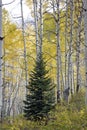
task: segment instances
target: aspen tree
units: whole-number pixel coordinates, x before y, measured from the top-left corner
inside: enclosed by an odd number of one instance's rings
[[[3,111],[2,104],[2,83],[3,85],[2,76],[2,48],[3,44],[2,31],[2,0],[0,0],[0,113],[1,121],[3,116],[2,113],[2,109]]]
[[[82,11],[83,13],[82,8],[82,0],[76,0],[78,1],[74,0],[74,40],[73,38],[75,49],[74,48],[75,51],[73,52],[76,52],[76,81],[75,79],[76,86],[75,91],[78,92],[80,88],[80,82],[81,78],[80,80],[81,75],[79,74],[81,74],[80,71],[81,70],[80,67],[81,69],[80,65],[81,57],[80,59],[81,53],[81,48],[82,40],[81,42],[82,38],[81,40],[82,34],[81,35],[82,31]]]
[[[56,0],[52,0],[53,12],[53,14],[56,26],[56,54],[57,68],[57,102],[61,102],[60,101],[61,96],[60,98],[61,94],[60,88],[61,90],[60,85],[60,37],[59,33],[60,29],[59,31],[60,25],[60,17],[59,19],[60,15],[59,7],[60,5],[60,1],[58,0],[54,1]],[[55,7],[56,7],[56,8],[55,9]]]
[[[66,8],[65,12],[66,10],[65,15],[65,89],[66,89],[68,85],[67,82],[67,30],[68,24],[67,26],[68,14],[68,5],[67,0],[66,1],[65,5],[66,3]]]
[[[6,113],[6,109],[5,104],[6,104],[5,97],[5,90],[6,86],[5,79],[5,58],[3,61],[3,82],[2,95],[2,109],[3,107],[2,112],[2,119],[4,119]],[[4,57],[5,55],[5,48],[4,50]]]
[[[20,0],[21,7],[21,11],[22,25],[22,34],[24,47],[24,58],[25,72],[25,83],[26,85],[24,86],[27,86],[28,75],[27,72],[28,71],[27,68],[27,61],[26,50],[26,46],[25,35],[24,22],[23,10],[23,6],[22,1],[24,0]],[[27,93],[27,90],[26,91]]]
[[[85,72],[86,80],[85,84],[86,94],[86,107],[87,105],[87,0],[83,0],[83,4],[84,18],[84,28],[85,42]]]
[[[81,37],[80,39],[81,35],[81,17],[83,16],[78,16],[78,22],[77,35],[77,50],[76,48],[77,54],[76,58],[77,60],[76,59],[77,65],[77,83],[76,92],[78,92],[80,87],[80,45]]]
[[[35,26],[35,30],[36,44],[36,56],[37,54],[36,58],[38,58],[39,48],[39,38],[38,33],[39,35],[38,26],[38,1],[37,0],[33,0],[33,6],[34,10],[33,8],[34,12],[34,16]]]
[[[70,88],[72,94],[72,48],[73,34],[73,0],[70,0],[70,33],[69,31],[70,35],[69,48],[68,61],[68,88]]]
[[[35,27],[35,31],[36,43],[36,57],[38,61],[39,55],[43,54],[42,53],[42,49],[43,35],[43,0],[38,0],[40,1],[36,0],[33,0],[34,14]]]
[[[40,55],[42,53],[42,49],[43,37],[43,0],[40,0],[40,10],[39,8],[40,12],[39,10],[40,14],[40,35],[39,33],[40,39]]]

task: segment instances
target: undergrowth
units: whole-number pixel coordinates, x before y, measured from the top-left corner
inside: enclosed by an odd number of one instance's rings
[[[72,97],[69,104],[67,104],[63,102],[62,103],[57,105],[55,109],[56,110],[51,111],[49,115],[49,119],[48,120],[46,125],[45,122],[45,121],[40,122],[36,122],[28,121],[21,115],[17,116],[14,120],[11,118],[6,118],[2,124],[0,124],[0,130],[87,130],[87,112],[85,106],[84,92],[82,91],[77,94],[76,94],[73,96]]]

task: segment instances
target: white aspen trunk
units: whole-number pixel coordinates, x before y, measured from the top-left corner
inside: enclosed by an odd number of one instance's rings
[[[11,98],[11,92],[12,92],[10,83],[8,83],[8,98],[7,111],[7,116],[10,116],[10,110]]]
[[[28,71],[27,66],[27,62],[26,49],[26,44],[25,35],[24,22],[23,9],[23,5],[22,1],[24,0],[20,0],[21,6],[21,10],[22,24],[22,34],[24,47],[24,57],[25,71],[25,86],[29,85],[28,84],[28,78],[27,69]],[[26,92],[27,94],[27,90],[26,88]]]
[[[38,1],[37,0],[33,0],[34,14],[35,27],[35,31],[36,41],[36,58],[37,60],[40,52],[39,47],[39,37],[38,24]]]
[[[73,93],[75,93],[75,79],[74,72],[74,68],[72,74],[72,79],[73,89]]]
[[[57,69],[57,75],[56,73],[57,79],[57,102],[60,102],[61,98],[61,88],[60,81],[61,83],[60,78],[60,73],[62,72],[60,67],[61,61],[60,48],[60,36],[59,35],[60,31],[59,33],[60,29],[59,31],[60,25],[60,20],[59,16],[60,18],[60,13],[59,9],[60,1],[59,0],[53,1],[55,0],[52,0],[53,12],[53,14],[56,26],[56,55]]]
[[[84,14],[84,27],[85,41],[85,74],[86,78],[85,85],[86,93],[85,102],[87,107],[87,0],[83,0],[83,4]]]
[[[3,82],[2,95],[2,109],[3,107],[2,112],[2,121],[4,118],[6,113],[5,102],[5,87],[6,89],[5,85],[6,87],[5,80],[5,58],[3,61],[4,64],[3,69]],[[5,48],[4,50],[4,57],[5,55]]]
[[[43,0],[40,0],[40,35],[39,33],[40,39],[40,54],[42,54],[42,48],[43,36]]]
[[[78,17],[78,23],[77,36],[77,52],[76,57],[77,61],[76,59],[77,65],[77,81],[76,92],[80,91],[79,90],[80,84],[80,40],[82,39],[80,39],[81,25],[81,19],[82,18]]]
[[[3,118],[2,116],[3,119],[6,115],[6,106],[7,108],[6,103],[7,105],[6,96],[6,92],[5,94],[6,86],[6,65],[5,67],[6,63],[6,59],[4,58],[3,61],[3,84],[2,97],[2,105],[3,111],[2,109],[2,114]],[[3,58],[4,56],[5,58],[6,52],[5,46],[3,49]],[[5,29],[3,29],[3,34],[5,37]],[[4,46],[5,44],[5,40],[4,38],[3,45]]]
[[[57,51],[57,102],[60,102],[61,98],[61,93],[60,88],[61,90],[60,83],[60,36],[59,35],[60,31],[59,27],[60,29],[60,20],[59,16],[60,18],[60,13],[59,9],[60,1],[58,0],[56,0],[57,12],[56,25],[56,43],[57,49],[56,47]],[[55,6],[55,5],[54,4],[54,6]],[[55,16],[56,18],[56,15]]]
[[[64,79],[62,67],[63,67],[62,64],[61,53],[61,49],[60,51],[60,68],[61,80],[62,81],[61,84],[61,94],[63,92],[64,88]]]
[[[34,14],[35,25],[35,29],[36,43],[36,59],[39,60],[39,57],[42,53],[42,49],[43,35],[43,0],[38,0],[40,1],[36,0],[33,0]]]
[[[68,62],[68,89],[69,87],[72,94],[72,37],[73,33],[72,35],[73,31],[73,0],[70,0],[70,38],[69,49]]]
[[[66,1],[66,12],[65,16],[66,14],[65,21],[65,85],[64,89],[66,89],[68,85],[67,80],[67,30],[68,24],[67,26],[68,13],[68,5],[67,0]]]
[[[2,46],[3,42],[2,35],[2,0],[0,0],[0,117],[2,121],[2,108],[3,110],[2,105],[2,82],[3,84],[2,79]]]
[[[58,78],[58,71],[56,74],[56,81],[57,87],[56,85],[55,95],[56,99],[55,101],[57,104],[58,100],[58,81],[57,76]],[[56,1],[52,0],[53,13],[53,14],[55,22],[56,25],[56,15],[55,6],[55,2]],[[56,62],[57,60],[57,53],[56,55]],[[58,67],[58,66],[57,65],[57,67]],[[56,69],[56,71],[57,71],[57,70]]]

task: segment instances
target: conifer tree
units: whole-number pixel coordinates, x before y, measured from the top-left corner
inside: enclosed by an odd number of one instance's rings
[[[30,76],[31,76],[29,84],[29,86],[27,86],[27,87],[29,91],[29,92],[26,96],[26,100],[24,102],[25,106],[24,107],[24,116],[29,120],[33,120],[38,121],[36,120],[41,120],[45,117],[47,118],[48,113],[54,108],[55,104],[54,88],[55,86],[52,82],[50,77],[48,75],[49,71],[46,70],[46,62],[43,61],[43,58],[39,58],[36,62],[35,66],[33,71],[32,71]]]

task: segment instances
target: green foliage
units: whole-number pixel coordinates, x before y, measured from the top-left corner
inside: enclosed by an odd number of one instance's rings
[[[43,60],[43,58],[38,58],[40,59],[36,61],[36,64],[33,71],[31,72],[29,86],[27,86],[28,91],[29,89],[29,94],[26,95],[26,101],[24,101],[25,106],[24,107],[24,116],[29,120],[33,120],[37,121],[38,120],[42,120],[43,118],[47,118],[47,116],[51,109],[54,107],[55,103],[54,93],[53,91],[55,86],[54,85],[51,80],[51,79],[48,75],[49,70],[48,72],[45,67],[46,67],[46,63]]]
[[[71,107],[73,109],[77,109],[79,111],[84,108],[85,108],[85,92],[82,88],[79,92],[80,93],[75,93],[72,97],[70,101]]]
[[[14,119],[13,123],[8,124],[4,122],[1,127],[0,130],[87,130],[87,110],[85,108],[84,101],[83,97],[84,99],[84,92],[79,92],[78,95],[75,95],[75,99],[73,96],[72,98],[69,105],[66,105],[62,103],[62,104],[56,106],[55,111],[54,109],[49,113],[49,117],[48,124],[46,125],[44,125],[44,122],[41,122],[41,124],[38,123],[38,120],[37,122],[26,120],[25,119],[23,116],[19,116]],[[12,123],[12,119],[10,119],[11,121]],[[78,105],[77,103],[78,101]],[[82,106],[83,104],[83,108]]]

